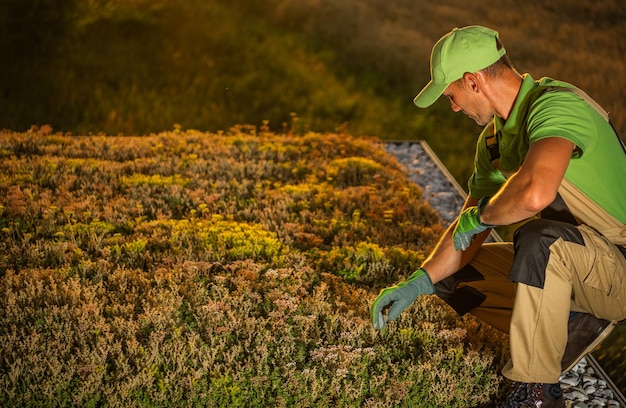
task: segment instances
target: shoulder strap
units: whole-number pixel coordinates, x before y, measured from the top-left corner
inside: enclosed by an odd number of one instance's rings
[[[499,160],[500,156],[499,147],[499,138],[497,132],[496,125],[496,121],[493,119],[493,123],[485,138],[485,142],[490,156],[490,160],[492,164]]]
[[[582,99],[592,107],[608,122],[610,122],[609,113],[600,106],[597,102],[581,89],[575,87],[553,86],[547,86],[544,91],[565,91],[574,93]]]

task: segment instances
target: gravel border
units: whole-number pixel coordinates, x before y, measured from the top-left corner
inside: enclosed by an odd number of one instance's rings
[[[404,141],[392,142],[386,141],[384,145],[385,149],[396,158],[398,162],[406,171],[409,178],[423,189],[423,197],[432,207],[440,213],[443,222],[446,226],[454,220],[462,207],[466,197],[466,193],[450,174],[430,148],[425,141]],[[562,375],[560,381],[568,407],[579,408],[608,407],[613,408],[626,407],[626,400],[608,377],[595,358],[590,354],[584,358],[569,372]]]

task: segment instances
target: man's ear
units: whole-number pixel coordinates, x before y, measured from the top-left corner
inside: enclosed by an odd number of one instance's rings
[[[464,83],[464,85],[470,90],[477,93],[480,92],[480,79],[477,72],[476,74],[467,72],[463,75]]]

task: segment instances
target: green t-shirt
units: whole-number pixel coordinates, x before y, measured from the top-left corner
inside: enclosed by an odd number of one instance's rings
[[[597,111],[573,92],[555,90],[542,92],[540,85],[564,87],[572,87],[572,85],[547,78],[536,81],[529,75],[525,73],[520,91],[507,121],[497,117],[483,130],[477,144],[474,172],[468,183],[471,197],[478,199],[485,196],[493,196],[504,184],[507,176],[511,175],[521,166],[531,144],[544,138],[553,137],[562,137],[571,141],[577,146],[564,177],[622,223],[626,223],[626,156],[612,127]],[[500,158],[500,169],[493,165],[484,139],[493,131],[493,125],[498,133]]]

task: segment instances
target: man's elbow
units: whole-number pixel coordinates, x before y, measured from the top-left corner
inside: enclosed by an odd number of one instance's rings
[[[556,192],[548,191],[543,190],[545,189],[530,188],[525,195],[524,200],[522,201],[526,211],[533,214],[538,214],[547,207],[555,200],[556,196]]]

